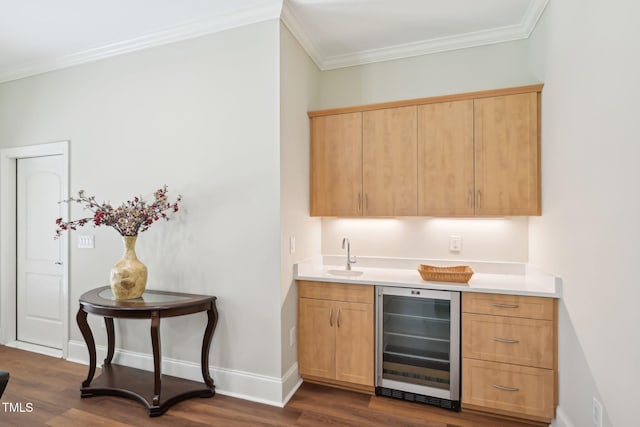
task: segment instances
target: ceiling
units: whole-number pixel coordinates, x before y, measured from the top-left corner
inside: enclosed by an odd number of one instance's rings
[[[283,0],[157,0],[0,0],[0,78],[0,82],[12,80],[145,48],[173,42],[280,17],[321,70],[325,70],[526,38],[532,31],[548,0]]]

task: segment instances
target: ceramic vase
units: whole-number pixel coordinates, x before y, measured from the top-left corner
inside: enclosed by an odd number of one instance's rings
[[[138,259],[135,252],[135,244],[138,236],[123,236],[124,250],[123,257],[112,267],[110,275],[110,285],[114,296],[116,300],[121,300],[134,299],[142,296],[146,286],[147,278],[147,267],[141,262]]]

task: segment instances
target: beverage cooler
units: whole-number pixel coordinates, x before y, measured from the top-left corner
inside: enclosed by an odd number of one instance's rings
[[[460,292],[378,286],[377,290],[376,327],[376,394],[417,402],[430,404],[458,411],[460,407]]]

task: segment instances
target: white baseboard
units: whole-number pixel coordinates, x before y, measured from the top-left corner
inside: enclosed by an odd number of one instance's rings
[[[553,427],[575,427],[561,407],[557,407],[556,412],[556,418],[555,418],[550,426]]]
[[[20,341],[11,341],[6,344],[6,346],[41,354],[57,358],[63,358],[63,352],[62,350],[44,346],[29,343]]]
[[[298,370],[298,366],[297,361],[285,374],[283,377],[282,393],[284,397],[282,400],[282,406],[284,407],[302,384],[302,379],[299,375]]]
[[[219,367],[211,366],[209,368],[216,387],[216,393],[279,407],[283,407],[299,386],[300,380],[298,374],[297,363],[281,378],[273,377]],[[202,381],[201,364],[187,361],[172,359],[164,357],[162,361],[162,373],[168,375],[196,381]],[[149,371],[153,370],[153,355],[123,350],[116,348],[113,361],[119,364]],[[88,352],[85,343],[78,341],[69,341],[68,361],[84,364],[89,364]],[[105,346],[96,346],[97,360],[97,365],[100,366],[107,353]],[[286,399],[282,398],[286,391]]]

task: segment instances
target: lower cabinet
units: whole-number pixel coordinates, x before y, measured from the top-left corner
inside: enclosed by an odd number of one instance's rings
[[[298,285],[298,360],[300,374],[305,381],[335,385],[341,387],[370,392],[374,392],[374,286],[300,281]]]
[[[465,403],[492,412],[499,409],[503,414],[510,413],[514,416],[549,421],[553,418],[554,408],[553,396],[554,382],[553,370],[509,364],[490,362],[466,358],[463,362],[463,371],[462,376],[464,380],[463,391],[463,408]]]
[[[557,301],[550,298],[505,295],[464,293],[462,297],[462,408],[548,423],[554,418],[557,399]]]
[[[551,298],[462,292],[462,339],[461,406],[463,410],[476,411],[548,424],[554,417],[558,399],[557,372],[557,300]],[[300,374],[305,381],[370,393],[374,393],[375,349],[375,286],[308,281],[298,281],[298,361]]]

